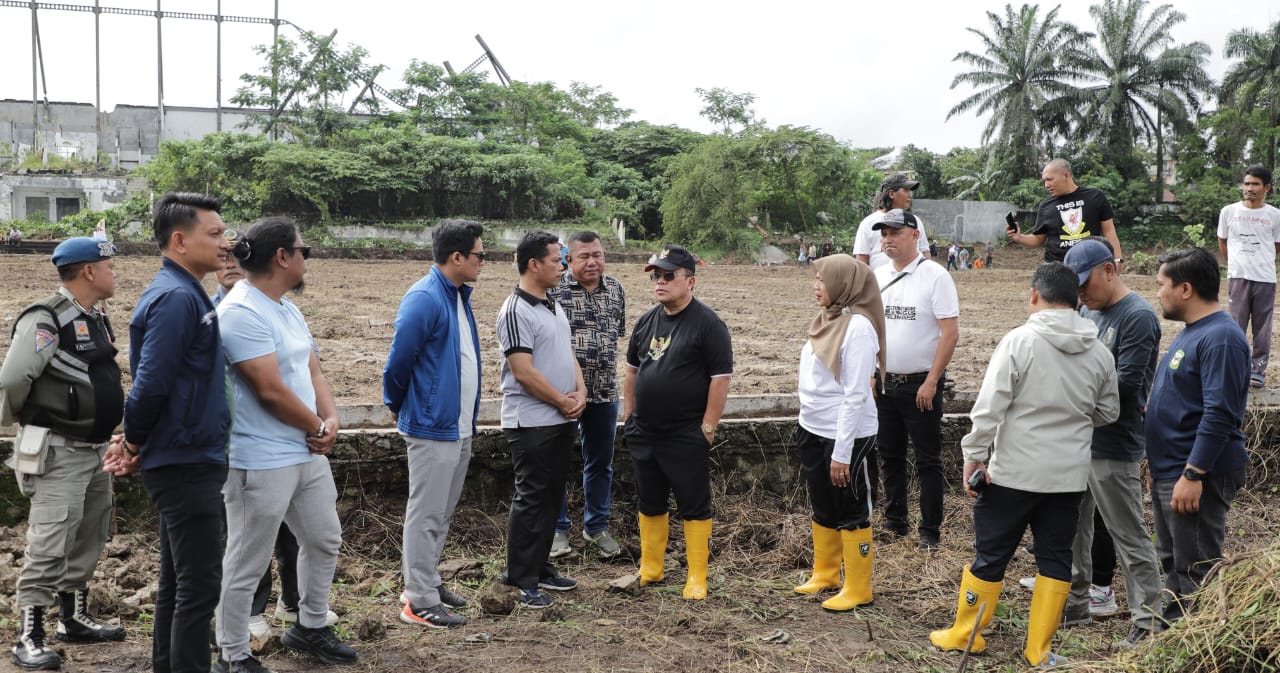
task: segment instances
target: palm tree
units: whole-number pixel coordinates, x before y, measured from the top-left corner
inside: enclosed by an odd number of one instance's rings
[[[1003,182],[1004,171],[996,167],[996,153],[989,150],[983,168],[978,170],[962,170],[960,175],[947,180],[948,185],[967,185],[952,198],[963,200],[976,196],[979,201],[984,201],[990,198],[995,198]]]
[[[1158,5],[1147,13],[1148,0],[1104,0],[1102,4],[1090,6],[1089,11],[1097,26],[1098,47],[1085,51],[1077,67],[1095,80],[1067,99],[1083,114],[1079,128],[1101,141],[1125,177],[1134,177],[1144,171],[1134,158],[1133,148],[1139,139],[1155,139],[1157,147],[1158,190],[1163,188],[1163,128],[1167,123],[1179,128],[1188,127],[1193,112],[1199,109],[1199,94],[1211,90],[1212,81],[1203,69],[1212,50],[1202,41],[1173,46],[1172,29],[1187,18],[1168,4]]]
[[[1017,10],[1006,4],[1004,16],[988,11],[989,33],[973,28],[967,29],[979,38],[983,48],[982,54],[964,50],[953,59],[973,68],[954,77],[951,88],[964,84],[980,89],[950,109],[947,118],[970,111],[990,117],[981,139],[984,145],[994,138],[1010,160],[1009,166],[1016,177],[1037,175],[1046,150],[1047,140],[1055,126],[1045,109],[1048,103],[1072,91],[1069,81],[1078,75],[1069,65],[1074,59],[1065,59],[1088,35],[1056,17],[1060,7],[1055,7],[1041,18],[1038,6],[1024,4]]]
[[[1246,28],[1228,33],[1225,54],[1228,58],[1238,58],[1243,60],[1231,65],[1226,72],[1220,88],[1220,102],[1230,106],[1245,114],[1260,106],[1265,108],[1268,124],[1272,129],[1280,125],[1280,20],[1265,32],[1259,32]],[[1268,165],[1275,166],[1276,144],[1273,138],[1268,144]]]

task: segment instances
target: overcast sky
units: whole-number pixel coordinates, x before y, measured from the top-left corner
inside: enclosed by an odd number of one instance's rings
[[[481,34],[514,80],[598,84],[634,111],[633,119],[708,131],[695,88],[721,87],[757,95],[756,112],[771,125],[804,125],[821,129],[858,147],[914,144],[941,153],[955,146],[977,146],[985,121],[970,114],[946,120],[948,110],[971,90],[949,87],[960,66],[951,59],[961,50],[981,48],[967,27],[987,30],[986,10],[1003,14],[1004,3],[989,0],[890,2],[796,0],[766,3],[655,0],[645,3],[552,0],[544,2],[500,0],[447,2],[280,0],[280,17],[321,35],[338,28],[337,43],[367,48],[370,62],[390,67],[377,81],[388,89],[397,87],[410,58],[463,68],[482,53],[473,35]],[[156,22],[154,18],[102,15],[103,105],[108,111],[117,103],[156,104]],[[42,10],[40,24],[50,100],[92,102],[94,98],[93,14]],[[215,105],[215,23],[166,18],[163,26],[166,105]],[[1263,30],[1280,15],[1280,0],[1178,0],[1172,4],[1188,18],[1173,32],[1177,41],[1204,41],[1214,50],[1208,72],[1219,80],[1227,65],[1222,53],[1228,31],[1248,26]],[[31,99],[30,10],[0,6],[0,44],[5,45],[6,65],[0,69],[0,98]],[[223,104],[239,86],[238,75],[263,66],[252,46],[270,42],[271,26],[223,23]],[[222,14],[270,17],[274,8],[271,0],[222,0]],[[163,10],[216,13],[216,0],[163,0]],[[1092,30],[1087,2],[1066,0],[1059,16]],[[155,10],[156,3],[143,0],[101,0],[104,6]],[[282,26],[281,35],[297,37],[293,28]],[[91,5],[87,0],[62,0]]]

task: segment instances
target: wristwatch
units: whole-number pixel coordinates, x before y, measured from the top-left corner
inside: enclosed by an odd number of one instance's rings
[[[322,437],[326,434],[327,430],[327,423],[322,419],[320,425],[316,432],[312,436],[317,438]]]
[[[1197,482],[1203,480],[1207,473],[1199,472],[1192,468],[1186,467],[1181,475],[1189,481],[1195,481]]]
[[[714,434],[717,428],[717,425],[703,423],[701,427],[703,433],[709,435]]]

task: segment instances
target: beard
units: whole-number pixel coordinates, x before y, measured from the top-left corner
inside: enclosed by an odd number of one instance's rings
[[[290,292],[296,295],[300,294],[304,291],[305,287],[305,280],[300,279],[295,286],[291,288]]]

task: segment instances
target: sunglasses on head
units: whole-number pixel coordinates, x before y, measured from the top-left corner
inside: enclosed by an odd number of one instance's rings
[[[650,275],[651,280],[655,282],[659,280],[663,280],[667,282],[672,282],[678,277],[676,271],[664,270],[653,270]]]

